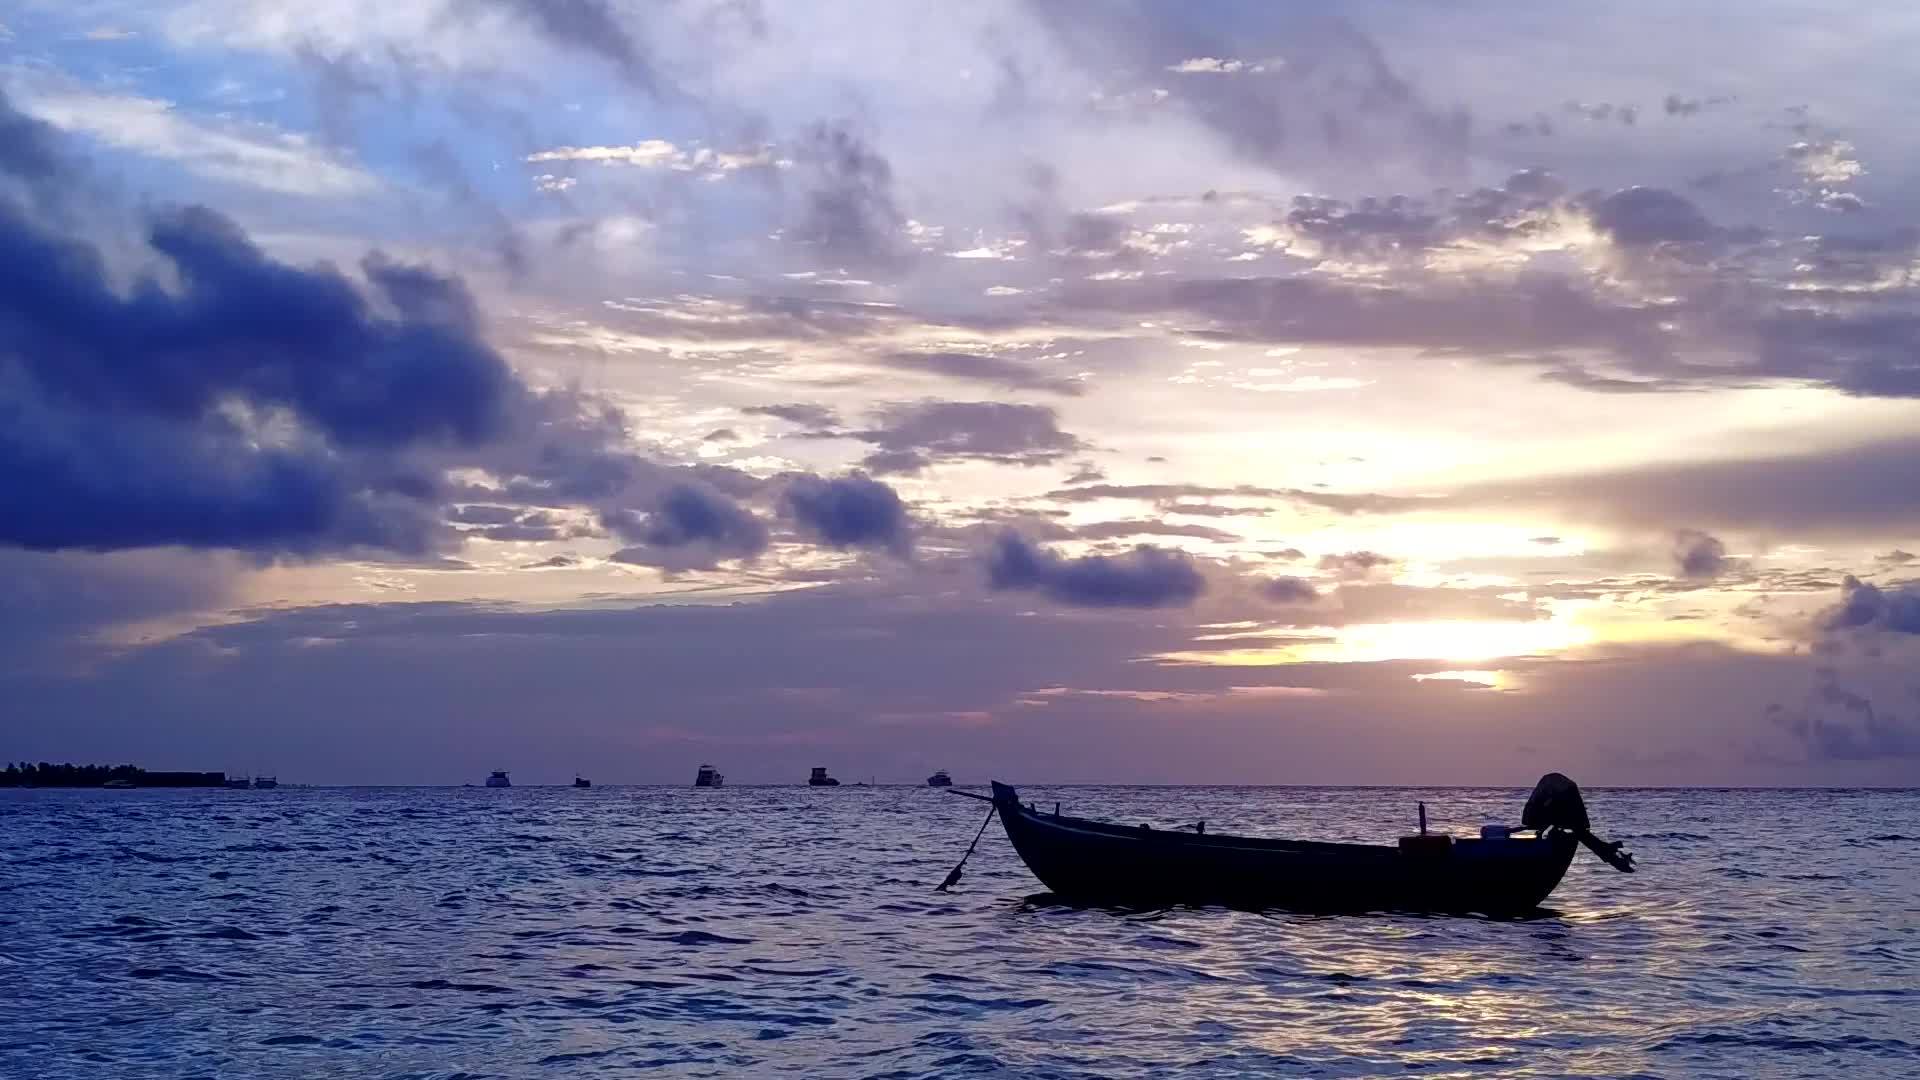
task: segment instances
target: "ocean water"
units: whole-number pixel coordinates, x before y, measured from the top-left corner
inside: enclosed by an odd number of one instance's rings
[[[995,824],[952,894],[933,892],[985,816],[983,805],[924,789],[285,789],[277,791],[0,791],[0,1077],[723,1077],[1571,1076],[1912,1078],[1920,1075],[1920,791],[1588,791],[1598,832],[1629,841],[1643,872],[1621,876],[1584,852],[1543,913],[1526,921],[1382,915],[1315,917],[1209,909],[1115,912],[1048,903]],[[1033,788],[1022,795],[1087,815],[1168,825],[1205,817],[1210,831],[1383,841],[1410,830],[1419,798],[1439,828],[1516,820],[1525,790]]]

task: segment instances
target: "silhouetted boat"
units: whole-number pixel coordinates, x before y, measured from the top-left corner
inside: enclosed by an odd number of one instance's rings
[[[123,778],[116,778],[105,781],[102,785],[102,788],[120,790],[131,789],[136,786],[131,780]]]
[[[508,773],[504,771],[496,770],[491,773],[484,783],[486,788],[509,788],[511,784]]]
[[[577,789],[585,789],[593,787],[591,781],[576,774],[572,786]]]
[[[252,787],[257,790],[269,790],[278,788],[277,777],[273,776],[256,776],[252,782]]]
[[[929,776],[926,782],[928,786],[937,788],[952,787],[952,781],[947,771],[942,769]]]
[[[994,782],[992,799],[1014,848],[1035,876],[1057,895],[1072,902],[1120,905],[1208,904],[1317,911],[1426,911],[1521,915],[1536,909],[1556,887],[1582,842],[1622,871],[1632,872],[1631,856],[1592,835],[1577,787],[1563,775],[1548,774],[1530,797],[1522,822],[1537,835],[1523,838],[1495,825],[1473,840],[1425,833],[1422,807],[1422,835],[1403,837],[1397,846],[1249,838],[1205,833],[1202,821],[1194,832],[1104,823],[1023,807],[1014,787]]]
[[[704,764],[699,767],[694,784],[695,788],[718,788],[724,785],[724,776],[713,766],[709,764]]]
[[[825,767],[813,767],[808,781],[809,786],[840,786],[840,781],[828,775]]]
[[[251,783],[249,779],[245,777],[227,777],[224,781],[223,786],[228,789],[245,790],[251,788]]]

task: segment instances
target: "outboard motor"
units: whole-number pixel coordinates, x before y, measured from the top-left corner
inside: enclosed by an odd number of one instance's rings
[[[1526,803],[1522,816],[1522,826],[1543,833],[1551,829],[1569,832],[1598,856],[1622,872],[1634,873],[1632,856],[1622,850],[1622,843],[1600,841],[1590,830],[1590,820],[1577,784],[1561,773],[1548,773],[1539,781]]]

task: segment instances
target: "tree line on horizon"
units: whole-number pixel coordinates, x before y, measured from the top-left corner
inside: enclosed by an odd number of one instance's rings
[[[107,765],[39,762],[9,763],[0,774],[0,787],[98,787],[114,780],[125,780],[137,786],[216,786],[224,783],[224,772],[151,772],[131,764]]]

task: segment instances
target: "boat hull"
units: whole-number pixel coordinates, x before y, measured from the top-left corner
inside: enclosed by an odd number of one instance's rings
[[[1570,836],[1457,841],[1442,849],[1411,852],[1396,847],[1269,840],[1120,826],[1039,812],[1021,805],[1013,788],[994,784],[995,801],[1010,841],[1031,871],[1050,891],[1072,902],[1122,906],[1160,906],[1179,903],[1318,911],[1414,911],[1478,913],[1510,918],[1532,912],[1553,892],[1570,864],[1578,843]]]

